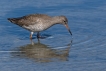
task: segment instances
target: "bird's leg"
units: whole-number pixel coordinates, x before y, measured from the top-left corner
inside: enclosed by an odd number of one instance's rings
[[[44,39],[45,37],[40,36],[40,34],[41,33],[37,32],[37,38],[39,41],[39,38]]]
[[[39,32],[37,32],[37,33],[37,37],[39,40],[40,36]]]
[[[31,31],[30,36],[31,41],[32,39],[33,31],[32,33]]]

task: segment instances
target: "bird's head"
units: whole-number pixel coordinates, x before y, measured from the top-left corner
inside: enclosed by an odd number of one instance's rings
[[[72,34],[69,27],[68,26],[68,19],[64,16],[59,16],[60,24],[63,24],[67,29],[71,35],[72,35]]]

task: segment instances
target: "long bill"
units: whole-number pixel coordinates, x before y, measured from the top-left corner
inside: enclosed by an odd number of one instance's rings
[[[71,33],[70,29],[66,23],[65,26],[71,35],[72,35],[72,31]]]

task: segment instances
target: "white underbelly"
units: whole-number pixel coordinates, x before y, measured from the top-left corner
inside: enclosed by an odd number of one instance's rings
[[[42,31],[48,28],[46,25],[39,24],[35,24],[35,25],[24,26],[22,27],[28,30],[33,32],[37,32]]]

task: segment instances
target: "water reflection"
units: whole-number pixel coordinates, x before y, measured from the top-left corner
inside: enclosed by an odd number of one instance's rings
[[[18,57],[32,59],[37,62],[47,62],[62,61],[67,61],[68,59],[69,53],[71,46],[72,40],[70,43],[63,47],[56,47],[54,48],[48,45],[42,43],[41,44],[39,40],[37,43],[36,43],[32,41],[31,40],[31,44],[26,44],[28,45],[18,47],[18,51],[16,52],[12,52],[12,56],[14,57]]]

